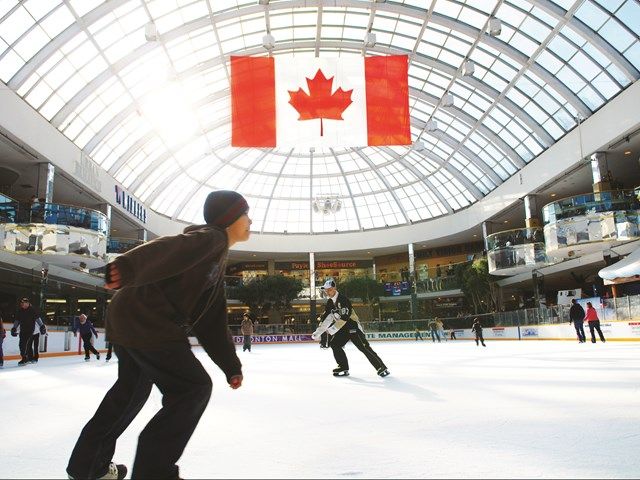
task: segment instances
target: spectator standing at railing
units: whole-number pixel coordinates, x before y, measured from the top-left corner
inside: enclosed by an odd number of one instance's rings
[[[597,312],[593,306],[591,302],[587,302],[587,308],[584,320],[588,322],[589,327],[591,336],[591,342],[596,343],[595,331],[597,331],[602,342],[606,342],[605,338],[602,331],[600,327],[600,321],[598,317]]]
[[[582,306],[578,303],[576,299],[572,299],[569,313],[570,321],[569,323],[573,323],[575,329],[577,334],[579,343],[586,343],[586,338],[584,330],[584,326],[585,312]]]
[[[78,322],[74,325],[73,330],[74,336],[77,336],[78,330],[82,339],[85,352],[85,361],[90,361],[90,352],[95,355],[97,360],[100,360],[100,355],[93,345],[92,340],[92,335],[95,335],[96,340],[98,337],[98,333],[95,329],[91,321],[88,320],[86,314],[81,314],[78,318]]]
[[[240,327],[244,342],[243,343],[243,352],[247,350],[251,353],[251,337],[254,333],[253,328],[253,323],[248,313],[246,311],[243,315],[243,319]]]
[[[34,330],[37,326],[41,334],[46,334],[46,329],[38,313],[32,305],[29,299],[25,297],[20,300],[20,305],[16,313],[14,323],[10,334],[15,337],[19,335],[19,344],[21,359],[18,363],[18,366],[23,366],[31,362],[32,358],[31,346],[31,342]]]

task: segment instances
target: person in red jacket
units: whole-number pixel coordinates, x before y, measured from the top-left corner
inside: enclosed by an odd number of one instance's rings
[[[605,338],[602,331],[600,327],[600,321],[597,315],[597,313],[591,302],[587,302],[587,306],[586,313],[584,320],[588,322],[589,329],[591,334],[591,342],[596,344],[596,339],[594,330],[598,332],[600,338],[603,343],[606,342]]]

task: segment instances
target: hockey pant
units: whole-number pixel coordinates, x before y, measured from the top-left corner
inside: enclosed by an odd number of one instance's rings
[[[351,329],[345,326],[339,330],[336,334],[332,336],[330,345],[333,351],[334,357],[339,367],[349,370],[348,361],[344,348],[343,348],[349,340],[364,354],[375,369],[386,368],[385,364],[373,350],[367,340],[365,335],[359,328]]]
[[[21,356],[23,361],[27,361],[31,359],[31,348],[32,334],[27,335],[19,335],[19,347]]]

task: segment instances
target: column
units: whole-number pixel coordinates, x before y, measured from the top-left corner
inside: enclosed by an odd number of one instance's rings
[[[415,260],[414,247],[412,243],[408,244],[409,268],[409,276],[411,283],[411,297],[410,302],[411,318],[413,319],[417,318],[417,297],[415,267]]]
[[[596,193],[612,189],[611,188],[606,159],[606,152],[597,152],[592,154],[590,158],[593,181],[593,192]]]
[[[309,252],[309,274],[310,296],[310,314],[311,324],[315,329],[317,312],[316,309],[316,300],[315,261],[315,256],[314,252]]]
[[[271,275],[275,275],[275,260],[271,259],[267,261],[267,274],[271,276]]]
[[[137,229],[137,239],[143,241],[143,242],[147,242],[148,240],[148,232],[147,230],[142,228],[143,229]]]
[[[525,217],[525,224],[526,228],[534,228],[540,226],[540,221],[538,217],[537,210],[537,199],[535,195],[529,194],[524,197]]]
[[[486,221],[482,222],[482,229],[484,244],[485,251],[489,250],[488,246],[487,237],[492,233],[491,230],[491,222],[489,221]]]
[[[44,198],[46,203],[51,203],[53,200],[53,190],[54,184],[55,166],[50,163],[41,163],[36,167],[38,168],[37,183],[37,192],[36,194],[38,198]]]

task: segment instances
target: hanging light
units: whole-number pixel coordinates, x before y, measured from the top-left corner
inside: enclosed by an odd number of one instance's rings
[[[145,37],[146,41],[151,42],[160,40],[159,39],[159,38],[156,25],[152,22],[145,24]]]
[[[475,63],[471,60],[467,60],[464,65],[463,70],[463,76],[471,76],[474,74],[475,70]]]
[[[364,45],[369,48],[375,46],[377,42],[376,35],[376,34],[371,32],[367,32],[364,39]]]
[[[489,19],[489,34],[492,36],[499,36],[501,33],[502,24],[500,19],[493,17]]]
[[[442,105],[445,107],[452,107],[454,104],[454,97],[451,93],[447,92],[443,98]]]
[[[270,34],[267,34],[263,36],[262,40],[262,44],[265,49],[269,50],[273,50],[275,47],[275,40],[274,36]]]
[[[437,121],[435,120],[429,120],[426,125],[426,130],[430,132],[436,131],[438,127]]]

